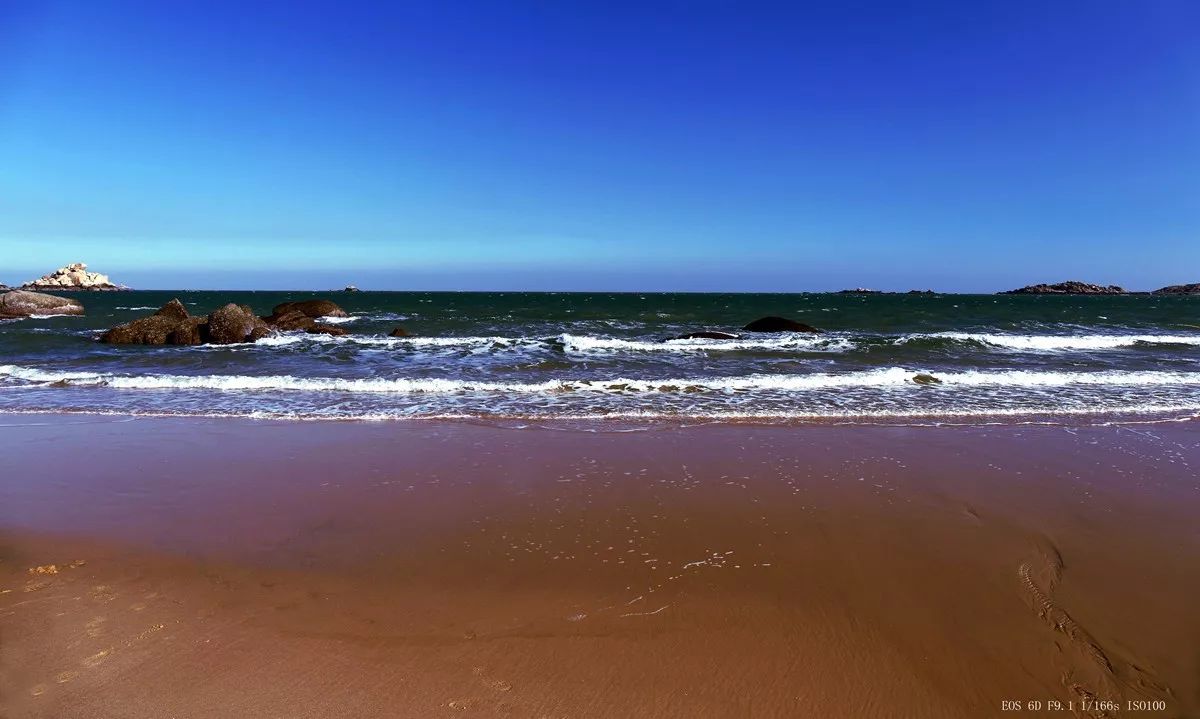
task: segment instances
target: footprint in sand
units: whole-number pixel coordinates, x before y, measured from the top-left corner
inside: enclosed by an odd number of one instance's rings
[[[487,687],[496,691],[505,692],[511,691],[513,687],[510,683],[499,679],[489,678],[485,676],[485,669],[482,667],[473,667],[473,674]]]
[[[108,585],[95,585],[90,591],[90,596],[93,601],[102,602],[109,602],[115,600],[117,596]]]
[[[104,662],[110,654],[110,650],[103,650],[95,654],[82,660],[82,664],[86,667],[91,668],[98,666]]]
[[[1124,699],[1140,698],[1161,699],[1170,695],[1171,689],[1160,683],[1151,673],[1135,664],[1122,662],[1111,657],[1093,636],[1074,620],[1066,610],[1055,601],[1055,592],[1062,580],[1065,565],[1059,550],[1045,538],[1037,542],[1035,555],[1018,566],[1018,578],[1028,604],[1049,628],[1066,636],[1068,640],[1062,657],[1066,663],[1061,678],[1064,688],[1077,699],[1092,702],[1099,700],[1110,701],[1121,707]],[[1114,714],[1099,709],[1085,714],[1096,719],[1111,719]]]
[[[68,682],[77,677],[79,673],[75,671],[65,671],[58,674],[55,679],[56,683],[62,684]]]
[[[101,616],[97,616],[90,620],[85,625],[85,629],[87,636],[95,638],[104,632],[103,624],[107,621],[105,617]]]

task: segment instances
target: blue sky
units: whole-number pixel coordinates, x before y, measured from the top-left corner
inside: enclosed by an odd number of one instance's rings
[[[1185,1],[933,3],[349,3],[0,2],[0,282],[20,282],[75,260],[138,287],[321,288],[350,284],[381,289],[825,290],[853,286],[989,291],[1030,282],[1074,278],[1143,288],[1200,279],[1200,3]]]

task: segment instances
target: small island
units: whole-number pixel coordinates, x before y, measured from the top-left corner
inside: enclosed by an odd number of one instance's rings
[[[998,294],[1026,294],[1049,295],[1117,295],[1130,294],[1126,289],[1116,285],[1110,285],[1106,286],[1075,281],[1067,281],[1054,284],[1035,284],[1012,290],[1005,291]]]
[[[22,285],[21,289],[37,291],[108,291],[127,290],[130,288],[113,283],[107,275],[87,271],[86,263],[73,263]]]

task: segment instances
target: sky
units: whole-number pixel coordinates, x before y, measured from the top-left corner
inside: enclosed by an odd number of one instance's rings
[[[80,2],[0,0],[0,282],[20,283],[77,260],[134,288],[325,289],[352,283],[366,289],[722,291],[819,291],[861,286],[898,290],[992,291],[1037,282],[1076,279],[1143,289],[1200,280],[1200,6],[1195,0],[1004,2],[447,2]]]

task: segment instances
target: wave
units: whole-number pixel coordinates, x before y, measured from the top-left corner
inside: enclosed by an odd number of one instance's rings
[[[1080,350],[1084,351],[1133,348],[1141,346],[1185,345],[1200,346],[1200,334],[1188,335],[1120,335],[1098,334],[1069,336],[1061,335],[1024,335],[992,333],[941,332],[937,333],[907,335],[900,338],[898,343],[908,343],[931,339],[942,339],[1013,350],[1053,352]]]
[[[1158,386],[1200,386],[1200,372],[1156,371],[1043,371],[1005,370],[932,373],[941,383],[931,386],[914,380],[915,376],[931,372],[897,367],[842,373],[786,374],[760,374],[747,376],[646,379],[618,378],[600,380],[562,379],[531,383],[477,381],[468,379],[299,377],[288,375],[192,375],[158,374],[133,375],[51,371],[15,365],[0,365],[0,377],[41,385],[60,383],[79,386],[102,386],[119,389],[184,389],[234,391],[292,391],[370,393],[459,393],[482,392],[521,393],[582,392],[795,392],[857,388],[908,389],[930,391],[959,387],[1051,388],[1075,386],[1139,387]]]
[[[557,339],[565,351],[580,353],[621,351],[652,352],[734,351],[780,351],[841,352],[855,349],[855,343],[846,336],[826,334],[794,334],[756,338],[720,339],[680,339],[658,340],[608,338],[583,335],[561,334]]]

